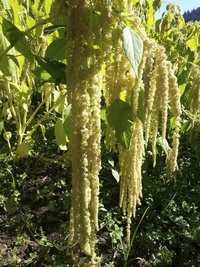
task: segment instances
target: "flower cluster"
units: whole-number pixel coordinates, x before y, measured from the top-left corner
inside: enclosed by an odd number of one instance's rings
[[[66,71],[68,95],[68,102],[71,103],[72,123],[72,143],[71,147],[73,172],[72,177],[72,203],[70,217],[70,222],[68,243],[67,250],[79,233],[79,243],[85,254],[91,255],[91,261],[95,262],[95,230],[98,230],[98,209],[99,181],[98,176],[101,166],[101,155],[100,142],[101,136],[100,113],[101,91],[102,82],[101,73],[101,67],[103,60],[103,55],[100,48],[94,48],[93,41],[94,34],[91,23],[91,16],[95,6],[87,1],[68,1],[68,29],[67,34],[68,44],[66,57],[67,61],[67,67]],[[84,21],[89,13],[89,21]]]

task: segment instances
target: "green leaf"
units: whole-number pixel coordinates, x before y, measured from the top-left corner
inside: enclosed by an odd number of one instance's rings
[[[105,110],[101,110],[100,114],[101,118],[101,120],[105,121],[106,119],[106,110],[104,109]]]
[[[180,132],[180,142],[183,141],[184,138],[187,131],[191,128],[192,122],[192,121],[190,118],[188,122],[187,120],[181,127]]]
[[[29,150],[29,151],[33,149],[34,145],[34,141],[32,137],[28,135],[25,137],[25,141],[24,139],[26,146],[27,144],[27,146]]]
[[[115,181],[119,182],[120,178],[118,170],[115,169],[117,168],[111,168],[111,170],[113,177],[117,180]]]
[[[11,8],[10,5],[9,0],[3,0],[2,2],[1,0],[2,7],[3,5],[3,9],[7,10]]]
[[[18,93],[16,99],[17,97],[17,102],[27,111],[28,111],[28,107],[29,107],[31,103],[31,99],[29,94],[24,92],[20,92]]]
[[[61,148],[61,149],[65,150],[66,148],[66,136],[65,132],[63,128],[62,120],[61,118],[57,118],[57,120],[55,126],[55,135],[57,143]]]
[[[47,49],[45,54],[45,58],[51,59],[62,60],[66,58],[66,52],[67,40],[64,38],[60,38],[55,40],[47,47]]]
[[[12,48],[9,52],[9,56],[5,55],[0,61],[0,72],[2,72],[7,78],[9,80],[11,79],[15,70],[16,66],[12,59],[11,60],[10,55],[16,56],[16,52],[14,48]],[[7,39],[0,30],[0,54],[5,51],[5,50],[9,45],[9,43]]]
[[[64,111],[62,115],[63,123],[63,128],[70,142],[71,142],[72,138],[71,125],[71,105],[72,104],[68,105],[66,109]]]
[[[159,145],[160,145],[165,152],[166,156],[167,154],[169,149],[169,145],[166,139],[165,138],[163,143],[162,137],[159,137],[157,140]]]
[[[4,121],[2,121],[4,120],[0,121],[0,136],[3,130],[4,125]]]
[[[46,15],[49,15],[50,13],[53,1],[54,0],[44,0],[43,3],[44,8]]]
[[[15,201],[13,196],[9,196],[8,198],[5,207],[6,205],[6,211],[7,209],[8,213],[14,213],[17,209],[17,205],[16,201]]]
[[[141,37],[135,32],[128,27],[127,27],[123,29],[122,34],[122,45],[124,49],[126,55],[136,74],[137,77],[138,75],[138,68],[142,58],[143,50],[143,43]]]
[[[65,28],[67,27],[64,25],[52,25],[54,26],[50,26],[44,29],[44,35],[48,35],[54,32],[55,31]]]
[[[120,144],[126,149],[128,150],[129,148],[131,138],[132,134],[132,109],[130,105],[123,101],[119,99],[116,99],[108,108],[106,112],[108,124],[115,134],[115,136]]]
[[[19,155],[21,158],[25,157],[28,153],[29,152],[29,148],[28,148],[27,144],[24,143],[26,142],[22,142],[18,147],[17,151]]]
[[[9,54],[5,55],[12,60],[19,69],[19,66],[20,68],[19,63],[15,55]]]
[[[161,0],[154,0],[153,3],[153,7],[156,12],[161,6]]]
[[[32,63],[34,62],[32,53],[28,43],[26,40],[26,39],[22,32],[13,24],[8,20],[0,14],[3,18],[3,30],[5,35],[8,39],[11,45],[15,47],[15,49],[19,52]]]
[[[66,107],[65,103],[65,99],[64,95],[60,92],[56,90],[54,92],[54,100],[55,102],[58,101],[58,99],[62,97],[62,100],[59,100],[59,103],[55,108],[55,111],[59,113],[59,115],[60,113],[61,115]]]
[[[182,96],[185,90],[187,83],[187,79],[188,71],[184,70],[182,70],[182,71],[178,77],[178,84],[180,95]]]
[[[64,84],[66,84],[66,76],[65,71],[66,65],[60,62],[44,58],[40,57],[35,55],[35,58],[39,65],[45,69],[55,80],[61,79],[61,82]]]
[[[176,119],[177,118],[173,117],[170,119],[170,127],[168,133],[168,139],[170,139],[174,136],[173,135],[176,125],[175,123]]]
[[[46,135],[45,137],[46,130],[45,126],[41,124],[40,125],[41,129],[44,140],[47,140]]]
[[[47,82],[55,83],[55,79],[53,78],[52,77],[46,70],[45,71],[43,67],[38,67],[35,69],[30,71],[37,77],[37,78],[46,82],[49,81]]]

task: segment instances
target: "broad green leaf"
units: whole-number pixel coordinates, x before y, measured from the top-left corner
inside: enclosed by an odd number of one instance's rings
[[[176,119],[177,118],[173,117],[170,119],[170,127],[168,133],[168,139],[170,139],[174,136],[173,135],[176,125],[175,123]]]
[[[156,12],[161,6],[161,0],[154,0],[153,3],[153,7]]]
[[[9,0],[10,4],[12,8],[13,14],[13,20],[15,25],[18,25],[19,23],[19,6],[18,1],[14,0]]]
[[[72,104],[68,105],[66,109],[64,111],[62,115],[63,123],[63,128],[70,142],[71,142],[72,138],[71,125],[71,105]]]
[[[128,27],[127,27],[123,29],[122,34],[122,45],[124,49],[126,55],[136,74],[137,77],[138,75],[138,68],[142,58],[143,50],[143,43],[141,37],[135,32]]]
[[[52,25],[54,26],[50,26],[44,29],[44,35],[48,35],[54,32],[55,31],[65,28],[67,27],[64,25]]]
[[[162,137],[159,137],[157,140],[159,145],[160,145],[165,152],[166,156],[167,154],[169,149],[169,145],[166,139],[165,139],[163,143]]]
[[[196,33],[193,37],[186,42],[187,46],[189,46],[189,47],[192,51],[196,51],[198,44],[198,36]]]
[[[8,54],[6,56],[13,61],[18,68],[20,67],[19,64],[18,59],[17,61],[16,55]]]
[[[17,209],[17,204],[13,196],[9,196],[8,198],[5,206],[8,213],[14,213]]]
[[[25,141],[24,139],[26,146],[27,144],[27,146],[29,150],[29,151],[33,149],[34,145],[34,141],[32,137],[29,135],[28,134],[25,138]]]
[[[31,10],[35,18],[40,18],[45,16],[45,12],[43,8],[43,5],[40,9],[39,7],[41,0],[35,0],[34,3],[33,7],[32,5],[32,10]]]
[[[15,70],[16,66],[12,59],[11,60],[10,56],[5,55],[0,61],[0,72],[4,75],[10,80],[12,77]],[[5,51],[5,50],[9,45],[9,43],[7,39],[0,30],[0,54]],[[15,56],[16,54],[15,50],[13,47],[9,52],[9,54]]]
[[[9,0],[5,0],[1,1],[1,3],[3,7],[3,9],[7,10],[11,8],[10,5],[10,4]]]
[[[15,93],[17,93],[21,92],[21,90],[18,84],[14,83],[15,82],[10,82],[10,86],[11,90]]]
[[[111,168],[111,170],[113,177],[117,180],[115,181],[119,182],[120,178],[118,170],[115,169],[117,168]]]
[[[1,15],[3,18],[3,29],[4,33],[8,39],[11,45],[15,47],[15,49],[19,52],[32,63],[33,63],[33,56],[30,48],[28,43],[25,38],[25,37],[21,31],[13,24],[11,22]],[[10,55],[10,50],[9,53]]]
[[[35,55],[35,58],[40,66],[42,67],[56,80],[60,79],[63,84],[66,84],[66,76],[65,71],[66,65],[60,62],[44,58],[40,57]]]
[[[65,102],[65,97],[63,97],[62,93],[56,90],[54,92],[54,102],[56,102],[60,96],[61,98],[62,96],[62,99],[59,103],[55,108],[55,111],[59,113],[60,114],[62,114],[66,107]]]
[[[27,111],[28,111],[28,107],[29,107],[31,103],[31,99],[29,94],[24,92],[19,92],[16,97],[17,100],[20,105]]]
[[[55,83],[55,79],[53,78],[52,77],[46,70],[45,71],[43,67],[38,67],[35,69],[30,71],[37,77],[37,78],[41,80],[50,82]]]
[[[191,87],[191,83],[190,82],[188,83],[187,84],[181,97],[181,104],[185,107],[187,107],[189,103],[189,99]]]
[[[123,101],[119,99],[116,99],[108,108],[106,112],[108,124],[115,134],[115,136],[120,144],[126,149],[128,150],[129,148],[131,138],[132,134],[132,109],[130,105]]]
[[[101,120],[105,121],[106,119],[106,110],[104,109],[105,110],[101,110],[100,114],[101,118]]]
[[[21,158],[25,157],[28,153],[29,151],[29,149],[26,143],[24,142],[23,142],[18,146],[17,151],[18,153]]]
[[[26,22],[28,29],[32,27],[36,24],[36,21],[30,16],[26,16]],[[32,34],[35,34],[35,30],[36,32],[35,28],[32,32],[34,33]]]
[[[66,148],[66,136],[65,132],[63,128],[62,120],[61,118],[57,118],[57,120],[55,126],[55,134],[56,140],[58,145],[62,147],[63,150],[67,149]]]
[[[53,1],[54,0],[44,0],[43,3],[44,8],[46,15],[49,15],[50,13]]]
[[[190,118],[188,122],[187,120],[184,124],[182,124],[180,131],[180,142],[184,140],[183,139],[185,138],[185,135],[189,129],[190,129],[192,124],[192,120]]]
[[[51,59],[62,60],[66,58],[66,52],[67,40],[64,38],[59,38],[54,41],[48,46],[45,54],[45,58]]]

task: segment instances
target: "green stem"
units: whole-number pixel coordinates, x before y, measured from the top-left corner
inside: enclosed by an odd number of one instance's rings
[[[36,109],[29,119],[26,123],[26,127],[29,125],[34,118],[36,114],[44,103],[45,103],[49,96],[52,92],[52,89],[46,96],[44,99]]]
[[[56,101],[56,102],[46,114],[45,112],[45,114],[41,119],[34,127],[30,132],[29,135],[30,137],[37,128],[45,119],[49,114],[50,113],[54,110],[65,96],[66,95],[63,95],[59,97],[61,98]]]
[[[130,243],[128,251],[125,257],[123,258],[125,259],[124,263],[124,267],[126,267],[127,262],[131,248],[136,234],[141,223],[142,222],[145,215],[149,208],[148,206],[143,214],[142,219],[141,217],[140,221],[137,226],[131,240],[131,243]]]
[[[3,127],[4,131],[4,132],[6,139],[9,149],[11,157],[13,158],[13,155],[12,150],[8,136],[6,131],[5,127]]]
[[[4,75],[4,78],[6,86],[7,94],[10,107],[11,111],[16,123],[17,129],[18,131],[19,127],[19,124],[17,116],[15,110],[13,106],[12,100],[12,96],[9,83],[6,77]]]

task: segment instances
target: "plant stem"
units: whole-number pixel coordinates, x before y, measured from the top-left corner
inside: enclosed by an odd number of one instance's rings
[[[138,224],[132,237],[131,242],[129,246],[128,252],[127,253],[125,257],[123,258],[125,259],[124,263],[124,267],[126,267],[127,262],[131,248],[136,234],[141,223],[142,222],[145,215],[149,208],[150,207],[147,207],[143,214],[143,215]]]
[[[61,98],[56,101],[56,102],[46,114],[45,112],[45,114],[40,120],[34,127],[30,132],[29,135],[30,137],[33,133],[41,123],[42,123],[52,110],[56,108],[57,106],[65,96],[66,95],[63,95],[59,97]]]

